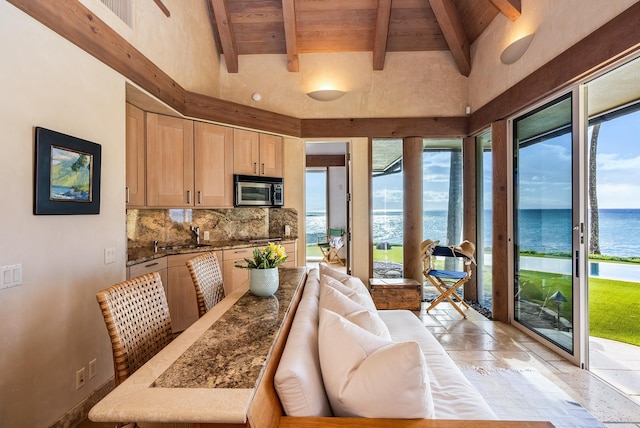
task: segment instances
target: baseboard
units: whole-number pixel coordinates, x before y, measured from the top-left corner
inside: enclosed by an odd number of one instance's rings
[[[113,390],[115,386],[113,377],[106,383],[94,391],[86,398],[79,403],[73,408],[68,411],[48,428],[70,428],[74,427],[87,417],[89,410],[99,401],[106,396],[109,392]]]

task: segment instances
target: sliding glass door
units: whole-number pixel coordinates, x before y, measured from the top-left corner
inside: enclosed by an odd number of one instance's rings
[[[580,273],[584,271],[584,261],[581,256],[584,245],[584,228],[581,192],[581,161],[583,157],[579,142],[579,114],[578,90],[566,94],[513,120],[513,164],[514,170],[513,203],[514,271],[513,315],[515,322],[533,332],[576,363],[580,356],[579,322],[581,313]]]

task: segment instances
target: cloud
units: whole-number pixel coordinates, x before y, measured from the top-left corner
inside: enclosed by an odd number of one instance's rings
[[[596,159],[598,171],[608,171],[631,170],[635,171],[640,170],[640,155],[632,158],[621,158],[619,154],[611,154],[607,153],[605,154],[598,154]]]

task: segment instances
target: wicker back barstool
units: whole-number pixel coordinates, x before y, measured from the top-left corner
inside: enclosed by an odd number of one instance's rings
[[[199,255],[188,260],[186,264],[192,278],[196,293],[199,317],[201,317],[216,304],[222,300],[225,296],[222,273],[220,267],[216,254],[213,252],[208,252]]]
[[[105,321],[112,345],[116,387],[167,345],[173,338],[170,315],[167,300],[159,274],[155,272],[126,280],[107,288],[97,293],[97,299]]]

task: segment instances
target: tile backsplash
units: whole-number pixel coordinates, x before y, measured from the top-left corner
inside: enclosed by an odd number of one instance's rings
[[[129,247],[143,247],[152,246],[155,239],[161,244],[184,244],[193,242],[190,226],[199,226],[201,239],[204,240],[204,232],[209,231],[209,242],[223,242],[233,240],[258,239],[263,238],[284,237],[285,225],[290,227],[290,236],[295,239],[298,235],[297,224],[297,213],[296,209],[280,208],[235,208],[231,209],[127,209],[127,238]]]

